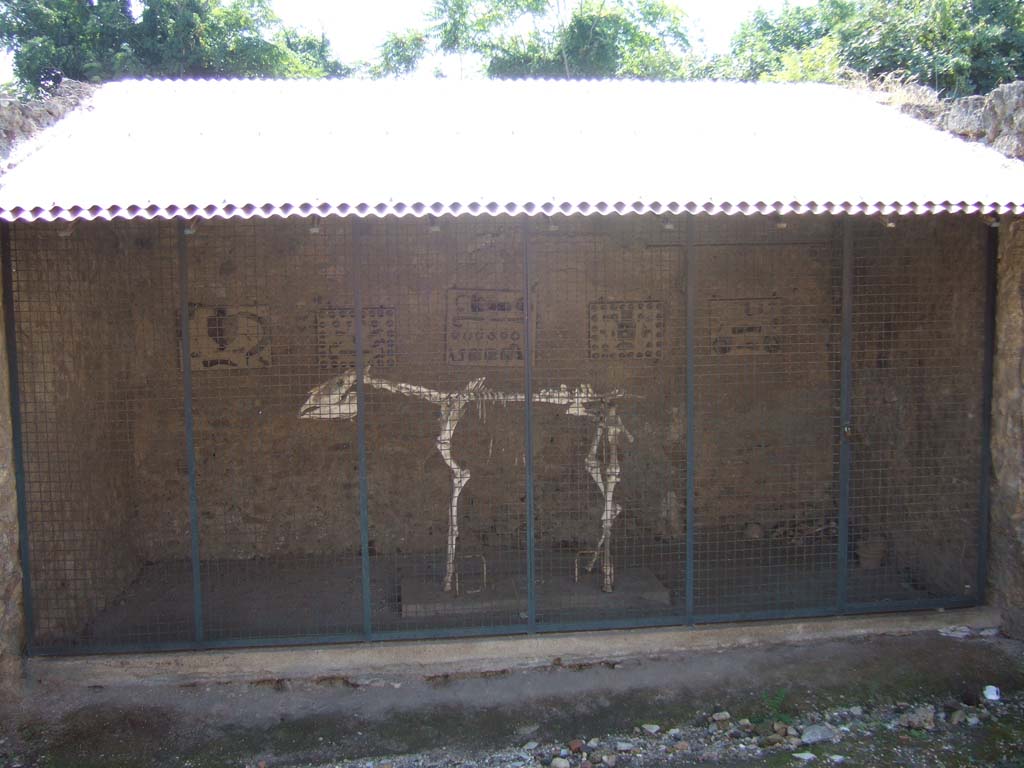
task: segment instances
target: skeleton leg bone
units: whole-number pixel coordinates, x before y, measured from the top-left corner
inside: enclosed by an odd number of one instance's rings
[[[458,535],[458,500],[462,490],[472,476],[469,470],[458,465],[452,457],[452,437],[462,411],[462,407],[444,408],[442,410],[442,429],[437,441],[437,447],[443,459],[452,472],[452,492],[449,505],[446,562],[446,567],[443,587],[445,592],[452,592],[456,566],[456,551]]]
[[[600,557],[602,574],[602,590],[611,593],[614,589],[614,566],[611,555],[611,532],[614,521],[622,511],[622,507],[614,502],[614,490],[621,476],[621,469],[618,459],[618,444],[620,433],[625,432],[613,406],[600,419],[597,433],[586,462],[588,469],[604,496],[604,507],[602,515],[602,534],[587,570],[591,572]],[[607,465],[602,472],[597,456],[597,448],[601,438],[606,432],[609,451]]]
[[[457,393],[441,406],[441,429],[436,446],[443,459],[452,472],[452,493],[449,505],[446,562],[443,590],[450,593],[453,589],[456,571],[457,542],[459,533],[458,524],[458,500],[462,490],[469,481],[471,474],[468,468],[462,467],[455,462],[452,455],[452,441],[454,433],[468,403],[473,400],[473,394],[483,386],[484,378],[470,381],[463,390]]]
[[[605,492],[603,479],[601,471],[601,466],[597,454],[600,443],[604,436],[605,428],[605,423],[603,418],[599,418],[597,429],[588,454],[585,461],[585,467],[597,485],[603,497]]]
[[[605,487],[600,462],[598,458],[598,450],[605,433],[605,420],[602,415],[597,421],[597,428],[587,456],[585,460],[585,467],[598,487],[603,497],[605,497]],[[605,537],[602,532],[602,536],[592,553],[592,557],[586,568],[587,574],[592,572],[600,555]]]

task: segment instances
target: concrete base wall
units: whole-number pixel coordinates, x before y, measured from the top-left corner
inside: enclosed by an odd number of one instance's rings
[[[292,680],[371,676],[387,674],[484,674],[495,671],[661,657],[708,650],[808,643],[935,631],[950,626],[965,626],[977,632],[999,626],[999,612],[988,607],[957,610],[712,625],[694,628],[683,627],[541,634],[532,636],[404,641],[294,648],[249,649],[195,653],[166,653],[68,658],[51,657],[28,660],[26,677],[39,687],[58,686],[179,685],[275,678]]]

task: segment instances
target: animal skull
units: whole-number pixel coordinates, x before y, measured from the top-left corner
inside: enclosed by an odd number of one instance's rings
[[[300,419],[351,419],[356,417],[358,411],[357,392],[355,388],[356,374],[353,369],[343,374],[330,378],[310,391],[306,401],[300,409]]]

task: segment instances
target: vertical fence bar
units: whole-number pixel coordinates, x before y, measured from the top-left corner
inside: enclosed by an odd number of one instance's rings
[[[363,632],[367,640],[372,639],[372,614],[369,549],[368,490],[365,419],[365,366],[363,344],[362,262],[365,252],[368,222],[357,220],[353,224],[354,239],[353,274],[355,353],[357,408],[357,429],[358,481],[360,529],[361,589]]]
[[[18,369],[16,321],[14,308],[13,263],[11,236],[11,223],[0,221],[0,254],[2,258],[2,290],[6,348],[8,369],[12,448],[15,477],[15,489],[19,530],[19,545],[22,575],[23,608],[25,625],[26,653],[30,655],[34,654],[35,636],[35,620],[30,561],[27,500],[25,494],[25,472],[22,440],[20,395]]]
[[[693,216],[686,216],[686,243],[685,248],[686,270],[686,328],[685,335],[686,357],[686,525],[685,564],[685,600],[686,622],[693,623],[694,616],[695,532],[695,468],[696,464],[695,415],[695,361],[696,289],[695,221]]]
[[[988,571],[988,555],[990,522],[991,440],[993,385],[997,290],[997,270],[999,246],[999,226],[990,226],[987,233],[986,252],[983,382],[981,412],[981,455],[980,460],[977,583],[976,587],[977,603],[982,605],[986,599]]]
[[[185,445],[188,479],[189,519],[191,542],[191,558],[193,590],[193,606],[195,641],[201,644],[204,639],[199,530],[193,408],[192,397],[191,357],[189,327],[188,252],[187,239],[189,235],[186,222],[178,221],[178,269],[180,302],[179,309],[181,328],[181,344]]]
[[[524,216],[521,223],[522,257],[523,265],[524,337],[524,450],[526,482],[526,510],[527,584],[527,620],[529,632],[536,632],[536,604],[534,518],[534,478],[532,432],[532,354],[533,340],[531,334],[531,323],[532,303],[530,299],[529,240],[530,233],[529,218]]]
[[[839,502],[838,525],[837,580],[837,611],[841,613],[846,610],[848,583],[849,515],[850,476],[852,455],[851,442],[853,427],[851,422],[852,412],[853,286],[854,278],[852,222],[847,214],[841,219],[841,256],[842,262],[840,410]]]

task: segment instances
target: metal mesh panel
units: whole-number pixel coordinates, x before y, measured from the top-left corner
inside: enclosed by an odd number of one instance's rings
[[[188,531],[182,433],[182,391],[179,378],[165,375],[176,364],[175,309],[177,296],[175,246],[167,228],[148,223],[111,225],[87,224],[15,228],[11,258],[24,466],[22,487],[28,523],[34,626],[30,628],[33,649],[73,649],[95,646],[150,645],[187,641],[193,636],[191,580],[188,576]]]
[[[653,218],[582,222],[560,218],[532,233],[530,276],[534,288],[537,322],[533,376],[535,399],[533,430],[536,525],[537,621],[543,625],[581,625],[628,620],[682,618],[685,569],[685,346],[684,261],[680,227]],[[544,404],[545,391],[565,391],[579,402]]]
[[[15,226],[9,252],[23,507],[29,543],[34,652],[258,644],[554,630],[962,604],[978,599],[985,348],[986,229],[967,217],[847,223],[825,218],[628,217],[211,221],[189,231],[173,222]]]
[[[943,599],[970,599],[978,594],[977,554],[982,388],[981,374],[985,345],[985,227],[945,218],[901,221],[893,229],[872,220],[857,227],[854,240],[854,298],[851,509],[850,514],[849,584],[851,604],[894,604]]]
[[[753,614],[818,608],[835,603],[838,532],[838,453],[840,261],[827,223],[775,231],[771,222],[745,223],[724,232],[702,230],[695,244],[697,308],[696,349],[696,422],[699,463],[695,480],[698,496],[695,567],[695,614]]]
[[[302,395],[336,373],[318,347],[318,322],[332,306],[351,306],[351,290],[342,258],[348,244],[337,221],[310,233],[310,223],[294,220],[282,222],[212,222],[202,225],[189,240],[189,318],[197,474],[204,640],[270,639],[340,635],[362,630],[358,528],[354,440],[342,421],[298,419]]]
[[[444,629],[466,631],[523,624],[526,617],[526,550],[523,403],[525,320],[522,292],[523,269],[519,229],[511,219],[496,218],[471,222],[400,220],[362,224],[364,233],[355,243],[360,256],[365,360],[369,541],[374,599],[372,621],[374,632],[412,632]]]

